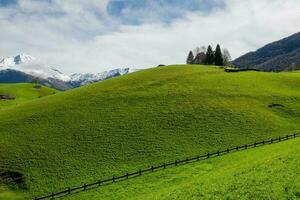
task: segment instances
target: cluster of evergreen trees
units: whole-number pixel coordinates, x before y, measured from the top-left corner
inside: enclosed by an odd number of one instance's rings
[[[206,47],[196,48],[194,52],[190,51],[186,62],[188,64],[203,64],[210,65],[225,66],[230,65],[231,59],[231,57],[229,52],[227,49],[223,49],[223,52],[221,49],[220,45],[218,44],[214,52],[210,44],[206,49]]]

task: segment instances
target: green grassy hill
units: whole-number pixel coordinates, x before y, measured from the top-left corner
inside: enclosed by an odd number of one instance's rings
[[[116,174],[121,174],[151,165],[199,154],[206,152],[296,132],[300,130],[300,73],[270,73],[254,72],[226,73],[221,69],[215,67],[193,66],[168,66],[146,70],[94,84],[27,103],[0,113],[0,167],[1,171],[15,171],[23,173],[30,196],[39,195],[82,183]]]
[[[30,101],[36,99],[51,95],[57,92],[56,90],[44,86],[38,87],[36,87],[36,84],[25,83],[22,83],[18,84],[0,84],[0,95],[7,95],[13,99],[9,100],[0,100],[0,110],[1,110],[14,106]]]
[[[134,199],[138,200],[142,199],[147,200],[155,199],[164,200],[184,199],[189,200],[208,199],[247,200],[252,199],[259,200],[300,199],[300,157],[300,138],[297,139],[240,152],[233,153],[222,157],[216,157],[210,160],[203,161],[168,169],[114,184],[101,187],[96,189],[67,196],[62,199],[77,200],[104,199]]]
[[[22,200],[26,198],[29,198],[20,192],[18,191],[13,191],[9,188],[6,186],[4,186],[0,185],[0,200]]]

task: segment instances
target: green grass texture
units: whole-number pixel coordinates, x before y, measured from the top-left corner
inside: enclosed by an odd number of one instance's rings
[[[300,128],[300,73],[296,72],[273,73],[257,72],[249,72],[227,73],[222,69],[212,66],[198,66],[177,65],[149,69],[72,90],[25,103],[0,112],[0,171],[10,170],[19,172],[24,175],[27,187],[27,192],[30,197],[39,196],[52,191],[56,191],[88,182],[124,173],[157,164],[238,145],[298,132]]]
[[[82,192],[67,196],[61,199],[72,200],[79,200],[102,199],[112,200],[125,199],[137,200],[141,199],[150,200],[156,199],[163,200],[170,200],[179,199],[194,200],[203,199],[214,200],[218,199],[223,200],[247,200],[251,199],[260,200],[282,200],[287,199],[292,200],[296,200],[300,198],[300,138],[296,139],[240,152],[236,152],[220,157],[216,157],[209,160],[179,166],[175,168],[171,168],[113,184]]]
[[[15,99],[7,100],[0,100],[0,111],[11,107],[16,106],[29,101],[40,98],[57,93],[58,91],[55,90],[44,86],[35,87],[37,86],[36,84],[24,83],[20,83],[18,84],[0,84],[0,95],[8,95]]]

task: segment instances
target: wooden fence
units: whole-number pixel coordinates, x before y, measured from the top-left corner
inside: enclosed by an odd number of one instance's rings
[[[261,146],[280,142],[295,138],[300,137],[300,133],[294,133],[296,134],[287,135],[283,137],[272,138],[272,139],[259,142],[255,142],[251,144],[246,144],[241,146],[237,146],[233,148],[228,148],[224,150],[220,150],[212,153],[209,152],[203,155],[193,157],[180,160],[175,160],[174,162],[164,163],[160,165],[154,165],[150,167],[145,169],[141,169],[135,172],[129,173],[119,176],[113,176],[110,178],[101,180],[91,183],[87,183],[77,187],[69,188],[59,192],[49,194],[44,196],[39,197],[35,197],[34,200],[53,199],[57,197],[61,197],[67,195],[77,192],[85,191],[88,189],[97,188],[97,187],[113,183],[142,175],[160,170],[166,169],[167,167],[176,166],[193,162],[197,161],[206,160],[211,158],[221,156],[233,152],[244,150]]]

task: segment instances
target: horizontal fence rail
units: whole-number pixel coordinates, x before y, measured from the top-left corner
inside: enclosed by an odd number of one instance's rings
[[[213,152],[207,152],[206,154],[180,160],[175,160],[174,162],[164,163],[160,165],[154,165],[150,167],[145,169],[141,169],[135,172],[129,173],[119,176],[113,176],[110,178],[96,181],[92,183],[84,184],[81,186],[66,189],[59,192],[49,194],[44,196],[39,197],[35,197],[34,200],[53,199],[57,197],[61,197],[67,195],[77,192],[86,191],[86,190],[113,183],[135,177],[154,172],[160,170],[166,169],[168,167],[181,165],[190,163],[198,161],[205,160],[215,157],[221,156],[230,153],[243,150],[247,150],[247,149],[259,147],[264,145],[276,143],[300,137],[300,133],[294,133],[296,134],[287,135],[283,137],[279,137],[266,140],[259,142],[255,142],[251,144],[247,144]]]

